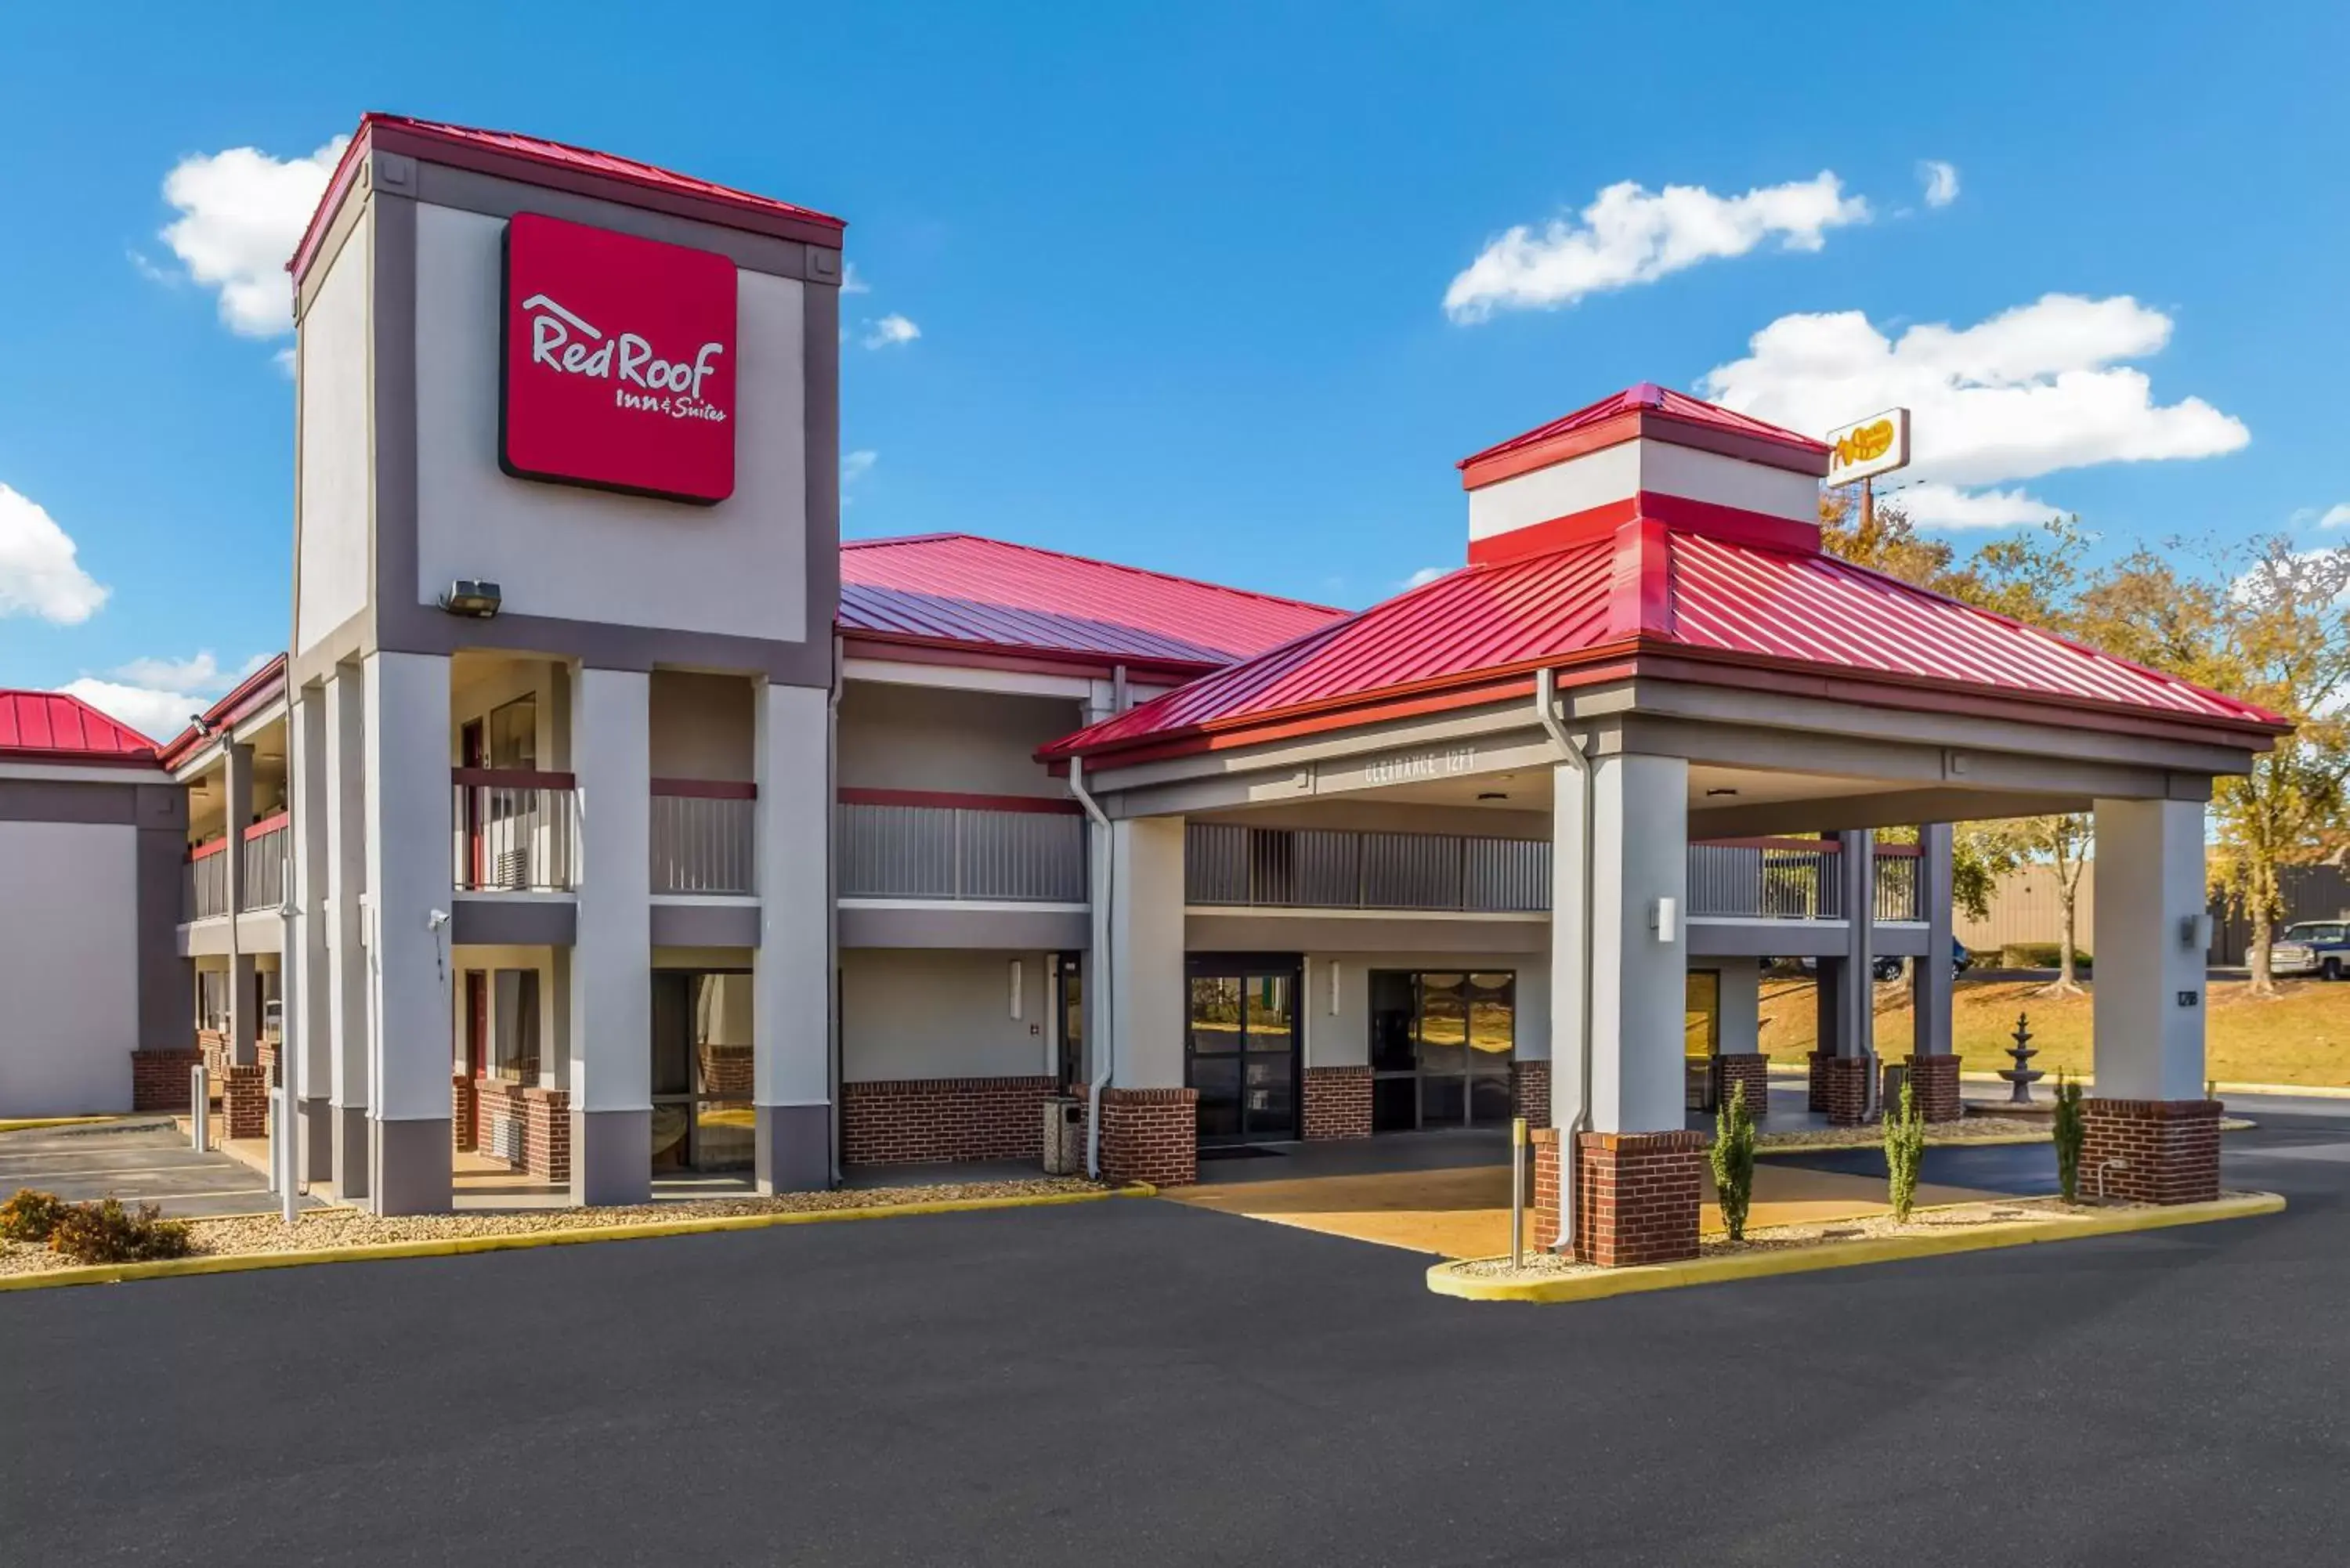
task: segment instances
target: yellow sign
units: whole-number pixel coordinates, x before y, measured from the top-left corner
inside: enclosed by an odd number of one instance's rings
[[[1826,440],[1832,450],[1832,464],[1825,482],[1833,486],[1848,483],[1905,466],[1909,459],[1909,432],[1908,410],[1896,408],[1828,432]]]

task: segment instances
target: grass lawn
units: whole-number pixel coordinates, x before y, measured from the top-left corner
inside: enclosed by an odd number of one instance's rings
[[[2241,981],[2213,981],[2208,986],[2208,1077],[2221,1082],[2350,1085],[2350,983],[2284,981],[2273,1001],[2253,1000]],[[1994,1071],[2012,1064],[2005,1054],[2020,1012],[2028,1014],[2037,1054],[2032,1065],[2053,1075],[2060,1068],[2085,1074],[2091,1062],[2092,998],[2039,996],[2040,981],[1960,981],[1954,992],[1954,1040],[1964,1071]],[[1766,978],[1762,988],[1762,1050],[1775,1061],[1801,1064],[1815,1045],[1816,1012],[1813,981]],[[1877,988],[1877,1042],[1881,1058],[1897,1062],[1908,1054],[1915,1026],[1907,981]]]

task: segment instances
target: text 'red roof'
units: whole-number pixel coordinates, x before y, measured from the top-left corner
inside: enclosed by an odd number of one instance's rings
[[[1045,749],[1047,757],[1139,750],[1177,752],[1244,742],[1271,732],[1343,727],[1410,702],[1425,709],[1501,700],[1538,669],[1607,666],[1611,675],[1632,673],[1642,652],[1785,673],[1835,672],[1851,701],[1881,700],[1887,687],[1929,688],[2250,730],[2277,731],[2282,722],[2263,710],[1820,553],[1788,550],[1639,520],[1607,537],[1490,566],[1471,566],[1072,735]]]
[[[115,763],[152,762],[156,748],[151,740],[78,699],[64,693],[0,690],[0,754],[18,760]]]
[[[1344,612],[1324,607],[969,535],[946,534],[843,544],[838,628],[851,638],[1168,667],[1188,672],[1230,665],[1338,618]]]

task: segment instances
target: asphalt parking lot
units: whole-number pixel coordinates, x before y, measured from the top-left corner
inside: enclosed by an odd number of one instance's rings
[[[2229,1181],[2286,1192],[2293,1207],[2273,1218],[1548,1307],[1475,1305],[1428,1294],[1414,1254],[1162,1202],[1129,1201],[0,1295],[0,1502],[12,1561],[987,1563],[2333,1563],[2350,1536],[2350,1116],[2271,1120],[2228,1141]]]
[[[75,1201],[114,1196],[127,1202],[155,1201],[170,1215],[191,1218],[273,1211],[277,1203],[262,1175],[219,1152],[195,1153],[167,1116],[0,1132],[0,1197],[29,1186]]]

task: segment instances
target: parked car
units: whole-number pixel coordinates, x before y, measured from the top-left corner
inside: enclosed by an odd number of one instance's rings
[[[2315,975],[2330,981],[2350,977],[2350,920],[2299,922],[2288,928],[2272,948],[2272,971],[2278,975]]]
[[[1872,977],[1880,983],[1895,981],[1902,976],[1904,961],[1898,957],[1879,954],[1872,958]],[[1806,975],[1816,975],[1818,960],[1809,955],[1790,960],[1765,957],[1759,961],[1765,971],[1787,965]],[[1971,967],[1972,959],[1963,943],[1954,937],[1951,943],[1951,963],[1953,979],[1961,976]],[[2350,965],[2350,959],[2345,959],[2345,965]]]

